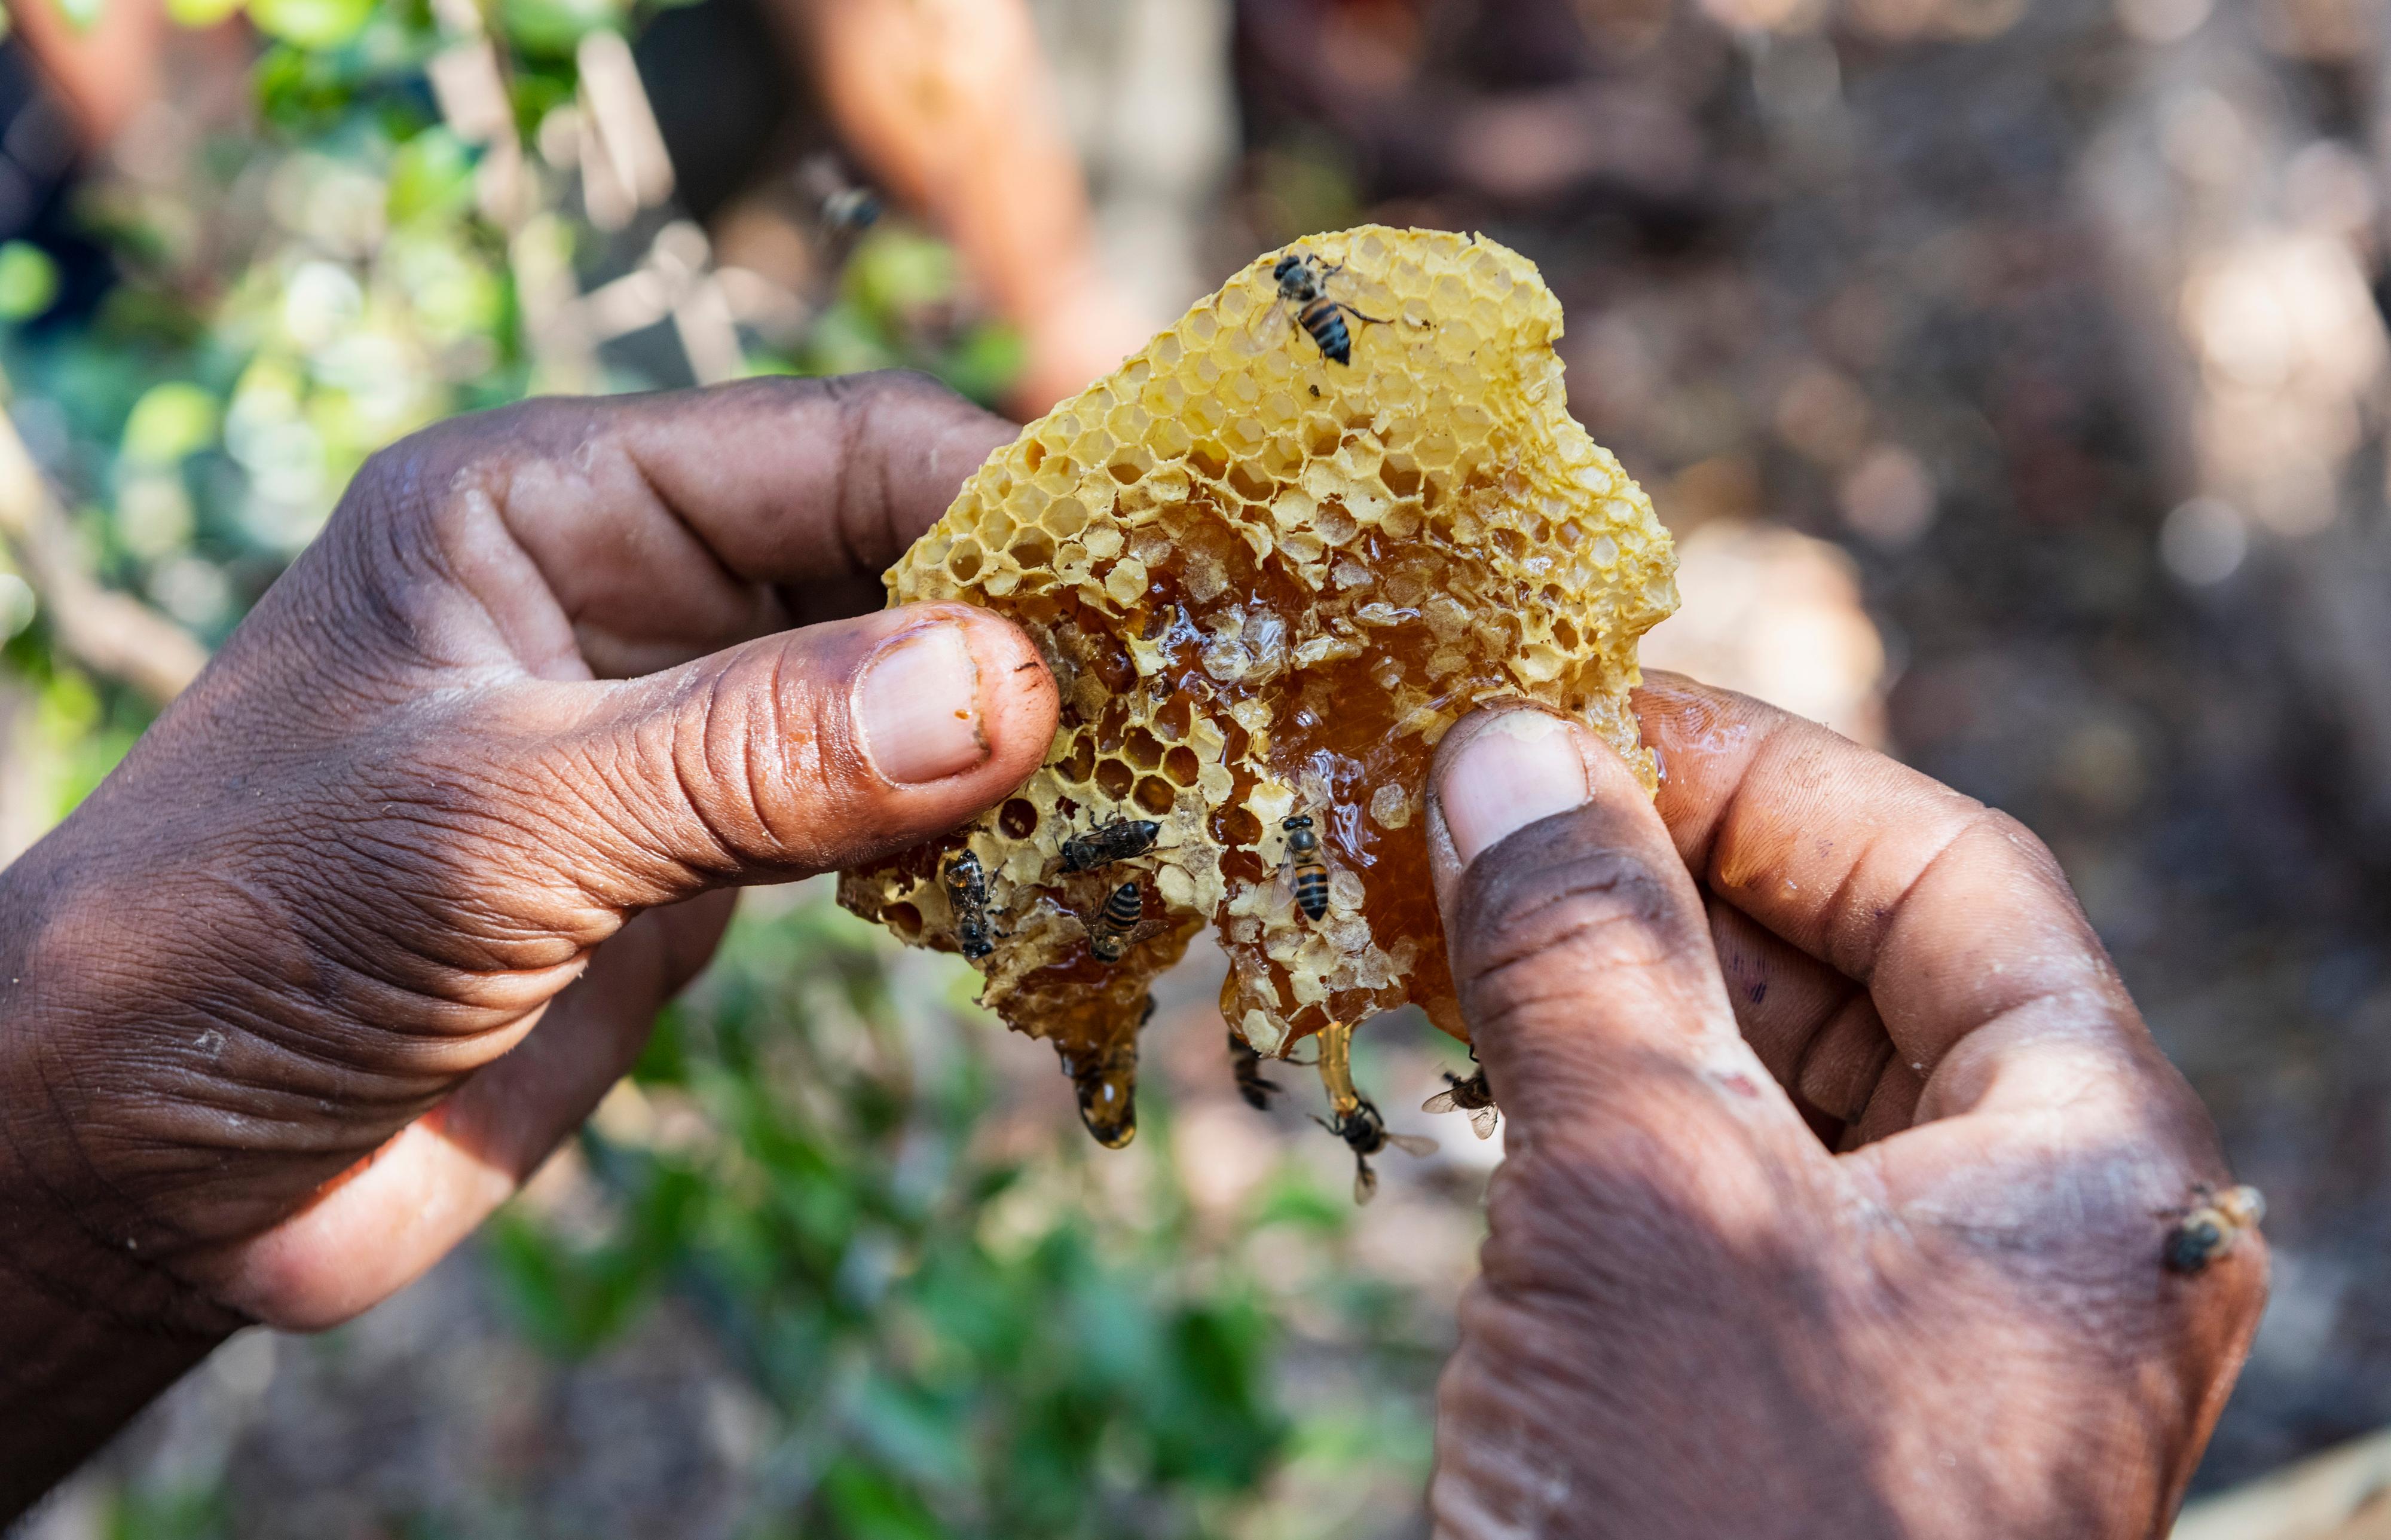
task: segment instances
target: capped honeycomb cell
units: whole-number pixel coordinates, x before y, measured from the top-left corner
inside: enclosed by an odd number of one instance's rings
[[[1029,426],[971,477],[946,515],[886,575],[893,602],[959,600],[1003,612],[1034,637],[1062,693],[1061,724],[1043,767],[1008,802],[954,835],[842,878],[841,902],[919,944],[957,951],[959,916],[941,874],[967,849],[985,874],[984,1000],[1015,1029],[1053,1042],[1099,1140],[1124,1144],[1135,1128],[1130,1099],[1149,983],[1210,923],[1231,960],[1221,1010],[1257,1052],[1283,1058],[1302,1037],[1416,1001],[1446,1031],[1464,1036],[1429,883],[1422,791],[1434,744],[1463,713],[1495,699],[1525,700],[1583,720],[1652,782],[1628,700],[1638,637],[1675,607],[1674,551],[1644,493],[1566,412],[1559,306],[1528,261],[1480,236],[1365,226],[1298,243],[1349,329],[1351,364],[1332,361],[1273,277],[1281,251],[1261,256],[1108,377]],[[1303,881],[1286,820],[1308,815],[1325,883]]]

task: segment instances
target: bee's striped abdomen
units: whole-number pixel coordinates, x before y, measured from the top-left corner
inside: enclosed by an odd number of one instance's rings
[[[1132,881],[1121,884],[1109,895],[1090,934],[1090,950],[1098,960],[1107,963],[1117,962],[1126,951],[1130,936],[1141,923],[1144,908],[1144,892],[1139,883]]]
[[[1298,319],[1327,358],[1341,365],[1351,366],[1351,338],[1340,307],[1332,302],[1321,298],[1305,307]]]
[[[1284,818],[1281,825],[1287,837],[1286,856],[1287,875],[1298,908],[1307,918],[1316,921],[1324,918],[1328,908],[1329,888],[1328,870],[1319,855],[1319,841],[1309,814]]]

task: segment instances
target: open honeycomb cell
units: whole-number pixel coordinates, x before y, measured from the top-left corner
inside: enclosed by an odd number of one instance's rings
[[[1231,959],[1221,1010],[1257,1052],[1283,1058],[1304,1036],[1416,1001],[1446,1031],[1464,1036],[1432,900],[1421,796],[1433,745],[1468,710],[1496,699],[1527,700],[1584,721],[1652,780],[1628,703],[1638,637],[1675,606],[1674,551],[1645,494],[1566,412],[1558,304],[1525,258],[1474,235],[1366,226],[1299,243],[1326,269],[1327,297],[1353,308],[1350,366],[1329,360],[1278,296],[1273,251],[1258,259],[1113,374],[1032,424],[970,478],[945,516],[886,576],[893,601],[961,600],[1003,612],[1034,637],[1062,692],[1062,721],[1045,764],[1009,802],[955,835],[842,879],[841,902],[919,944],[957,951],[957,913],[941,873],[966,848],[978,857],[994,940],[982,996],[1013,1028],[1053,1043],[1097,1138],[1124,1144],[1134,1129],[1130,1098],[1149,983],[1210,923]],[[1284,821],[1310,815],[1326,874],[1326,911],[1311,918],[1298,905]],[[1090,869],[1072,869],[1066,842],[1101,835],[1137,851]],[[1140,905],[1125,933],[1105,912]],[[1097,953],[1127,938],[1116,963]]]

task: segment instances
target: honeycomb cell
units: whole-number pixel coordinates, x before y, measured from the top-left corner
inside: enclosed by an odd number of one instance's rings
[[[1260,1053],[1284,1057],[1302,1037],[1416,1001],[1447,1031],[1463,1035],[1428,880],[1423,784],[1435,742],[1467,711],[1506,699],[1578,715],[1652,781],[1628,704],[1638,636],[1674,608],[1674,552],[1644,494],[1565,411],[1558,305],[1527,261],[1482,237],[1367,226],[1299,243],[1330,268],[1329,296],[1385,323],[1351,322],[1351,364],[1332,363],[1278,302],[1267,252],[1117,370],[994,454],[887,579],[893,601],[963,600],[1004,612],[1035,638],[1059,688],[1063,717],[1045,765],[1003,806],[954,835],[842,879],[841,902],[918,944],[956,951],[955,918],[937,873],[949,853],[978,854],[997,946],[981,960],[984,999],[1014,1028],[1053,1042],[1095,1136],[1117,1145],[1132,1136],[1136,1048],[1150,984],[1209,923],[1230,957],[1222,1013]],[[1310,815],[1328,874],[1326,914],[1309,920],[1293,902],[1285,820]],[[1118,962],[1104,963],[1092,946],[1108,900],[1131,882],[1143,900]],[[1090,869],[1066,870],[1062,844],[1077,836],[1123,854]]]

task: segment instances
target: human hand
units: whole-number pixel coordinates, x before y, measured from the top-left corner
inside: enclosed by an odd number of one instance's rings
[[[0,880],[0,1264],[1,1513],[237,1324],[320,1328],[363,1310],[421,1272],[508,1196],[635,1059],[656,1007],[705,962],[729,916],[729,889],[856,865],[917,843],[1005,796],[1043,757],[1055,724],[1055,690],[1026,637],[984,610],[932,605],[782,629],[878,606],[877,571],[943,510],[963,477],[1013,430],[924,381],[897,376],[823,383],[780,380],[635,400],[541,402],[449,422],[382,452],[360,472],[330,525],[109,780]],[[153,1343],[145,1369],[127,1363],[126,1341]]]
[[[1441,1379],[1432,1509],[1440,1536],[2141,1536],[2163,1534],[2248,1347],[2265,1297],[2265,1248],[2254,1234],[2192,1277],[2161,1265],[2171,1213],[2226,1174],[2207,1114],[2157,1049],[2049,853],[2018,823],[1827,731],[1747,699],[1660,675],[1636,703],[1665,775],[1657,808],[1592,735],[1535,714],[1472,717],[1440,745],[1430,836],[1454,970],[1482,1066],[1510,1123],[1479,1279],[1462,1307],[1460,1345]]]

